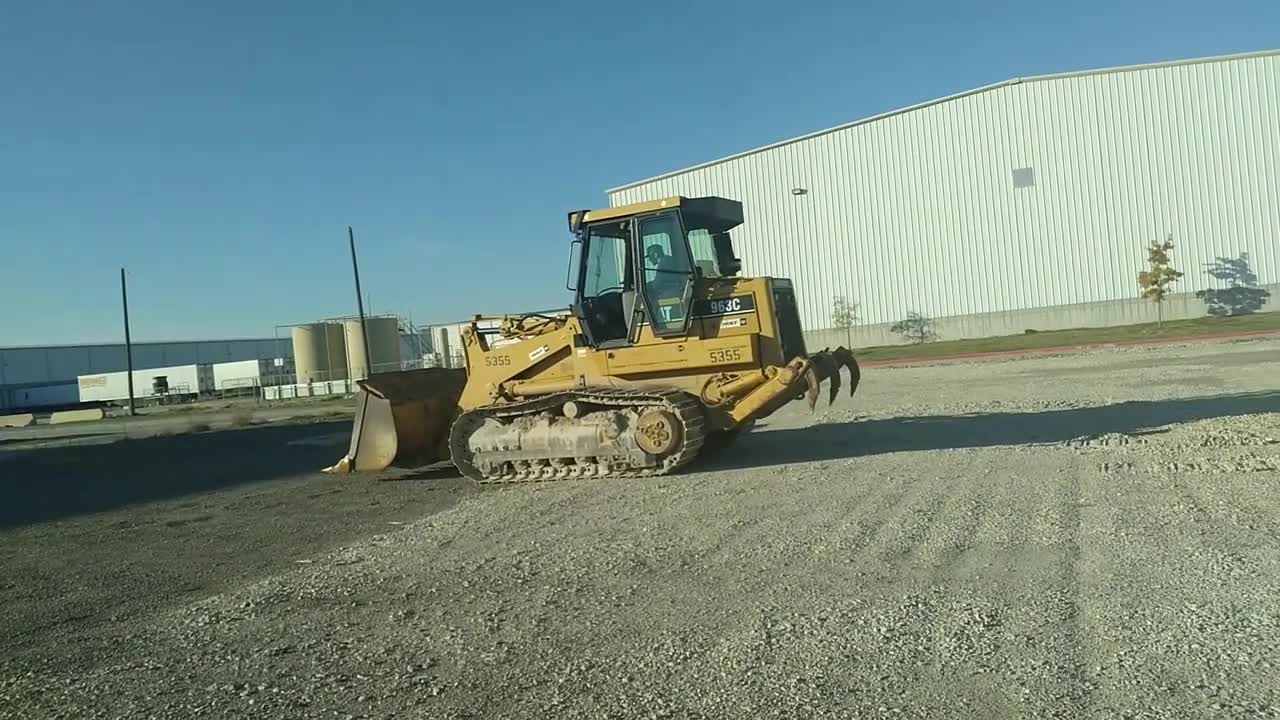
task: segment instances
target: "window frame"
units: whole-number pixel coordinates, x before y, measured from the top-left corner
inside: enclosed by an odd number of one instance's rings
[[[586,288],[590,262],[593,256],[592,247],[605,238],[619,242],[623,252],[623,267],[618,279],[623,283],[620,293],[624,299],[624,313],[626,293],[635,292],[636,272],[641,264],[636,262],[633,254],[629,262],[626,256],[634,251],[637,228],[635,218],[622,218],[584,225],[579,231],[578,237],[583,247],[576,271],[577,285],[574,295],[573,309],[580,322],[581,329],[587,343],[594,348],[619,347],[632,344],[634,317],[626,317],[627,334],[623,338],[603,339],[597,336],[597,330],[585,313],[585,302],[599,298],[599,294],[587,296]],[[612,223],[627,223],[626,235],[620,237],[605,235],[592,236],[592,229]]]
[[[688,236],[681,213],[678,208],[633,217],[632,231],[634,244],[634,255],[637,259],[635,266],[635,286],[641,297],[645,310],[647,322],[655,337],[670,337],[687,335],[692,319],[692,301],[697,276],[691,249],[688,242]],[[663,327],[667,324],[658,322],[656,309],[657,297],[651,298],[648,284],[645,277],[644,235],[643,226],[648,222],[669,217],[673,218],[679,233],[679,245],[683,250],[687,262],[686,281],[681,297],[681,307],[684,311],[681,324],[677,327]],[[672,251],[675,251],[676,242],[672,239]]]
[[[578,287],[577,298],[579,302],[589,297],[594,299],[600,296],[596,287],[597,294],[588,296],[586,291],[588,268],[593,258],[593,239],[590,230],[606,223],[600,223],[596,225],[590,225],[584,228],[583,239],[583,250],[579,267]],[[629,224],[627,235],[619,238],[607,235],[601,236],[619,242],[623,252],[622,262],[623,266],[618,275],[618,279],[622,284],[618,291],[624,292],[631,288],[628,283],[633,285],[635,280],[627,271],[626,248],[633,244],[632,240],[636,232],[636,225],[633,219]],[[632,262],[633,266],[637,263]]]
[[[705,227],[697,227],[690,229],[685,227],[686,241],[689,245],[690,257],[693,267],[700,277],[715,278],[723,277],[715,249],[714,235]],[[703,273],[698,263],[699,257],[694,251],[694,240],[693,235],[696,233],[704,233],[706,237],[706,246],[710,253],[709,257],[701,258],[710,262],[713,269],[713,274]]]

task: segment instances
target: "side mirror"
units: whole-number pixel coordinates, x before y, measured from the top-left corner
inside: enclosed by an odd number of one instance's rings
[[[570,257],[566,277],[566,289],[576,293],[577,290],[576,282],[578,273],[576,271],[581,260],[581,254],[583,242],[581,237],[572,241],[570,251]]]
[[[741,270],[741,260],[735,256],[729,232],[721,232],[713,235],[712,240],[717,262],[721,275],[726,277],[738,274]]]

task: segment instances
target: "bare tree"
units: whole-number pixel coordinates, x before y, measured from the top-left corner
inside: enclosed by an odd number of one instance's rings
[[[833,298],[831,321],[835,328],[844,329],[846,336],[846,347],[852,348],[852,329],[859,320],[858,314],[859,304],[856,300],[849,300],[846,296],[840,295]]]

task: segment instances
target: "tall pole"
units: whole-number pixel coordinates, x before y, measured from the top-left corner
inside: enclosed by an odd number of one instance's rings
[[[121,267],[120,273],[124,327],[127,368],[128,398],[128,407],[130,416],[136,415],[133,376],[133,369],[130,332],[125,273],[125,269]]]
[[[366,377],[372,376],[372,359],[370,354],[368,338],[364,312],[364,305],[361,291],[356,252],[354,244],[354,236],[352,228],[348,226],[350,249],[354,276],[359,318],[366,365],[365,369]]]

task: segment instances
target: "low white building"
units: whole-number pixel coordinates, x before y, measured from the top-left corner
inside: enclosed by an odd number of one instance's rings
[[[278,358],[274,359],[258,359],[212,364],[214,389],[218,393],[240,392],[263,387],[291,384],[296,381],[292,358]]]
[[[133,386],[132,390],[135,400],[161,397],[197,397],[211,393],[214,389],[213,366],[205,364],[193,364],[136,370],[132,372]],[[78,376],[79,402],[116,402],[127,401],[129,397],[129,371]]]
[[[97,343],[90,344],[0,347],[0,410],[34,409],[75,405],[79,400],[78,376],[125,371],[127,364],[124,343]],[[255,359],[292,358],[292,347],[287,339],[245,339],[133,343],[133,365],[136,370],[196,364],[209,364]]]

